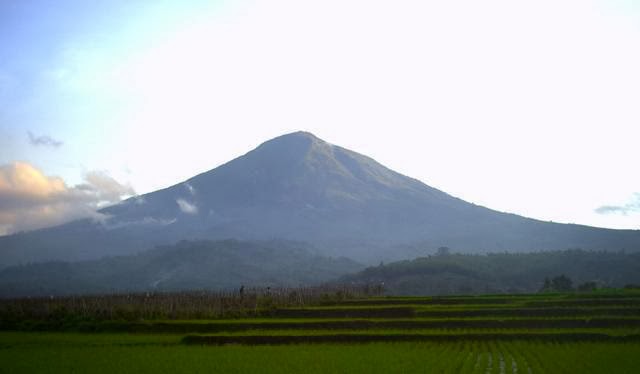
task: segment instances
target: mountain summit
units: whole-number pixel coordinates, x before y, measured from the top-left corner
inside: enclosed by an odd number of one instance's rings
[[[0,238],[0,265],[49,260],[87,260],[115,254],[128,254],[184,239],[269,239],[278,238],[310,242],[323,254],[344,256],[367,262],[405,258],[433,251],[442,245],[466,252],[544,250],[575,248],[602,250],[640,250],[640,231],[612,230],[544,222],[495,211],[463,201],[389,169],[368,157],[324,141],[307,132],[296,132],[269,140],[248,153],[214,169],[168,188],[132,198],[100,211],[107,218],[102,222],[82,220],[47,229]]]

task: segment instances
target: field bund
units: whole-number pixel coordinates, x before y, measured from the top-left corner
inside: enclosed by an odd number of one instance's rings
[[[134,327],[138,331],[169,331],[194,332],[181,340],[185,344],[197,345],[210,344],[214,345],[235,344],[257,345],[264,344],[407,342],[514,341],[514,340],[564,342],[640,342],[640,295],[627,294],[573,295],[553,295],[417,298],[372,298],[346,301],[318,307],[275,309],[262,312],[259,320],[237,320],[195,323],[191,322],[157,323],[141,324]]]
[[[68,371],[117,372],[255,372],[292,373],[365,372],[369,373],[410,372],[477,373],[635,373],[640,365],[640,294],[636,290],[574,294],[499,295],[486,296],[401,298],[395,297],[350,298],[337,301],[325,300],[313,306],[279,307],[270,303],[268,307],[252,309],[251,316],[243,313],[237,318],[199,319],[131,319],[71,318],[68,314],[62,319],[3,319],[0,323],[0,356],[9,372]],[[110,357],[104,368],[94,367],[104,357]]]

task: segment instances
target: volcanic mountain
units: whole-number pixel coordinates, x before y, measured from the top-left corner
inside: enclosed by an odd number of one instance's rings
[[[283,239],[310,242],[322,255],[343,256],[363,262],[408,258],[434,251],[443,245],[462,252],[528,251],[579,248],[590,250],[640,250],[640,231],[603,229],[577,225],[550,223],[496,211],[460,200],[421,182],[392,171],[368,157],[326,142],[307,132],[295,132],[267,141],[248,153],[223,165],[168,188],[132,198],[99,211],[106,218],[100,222],[85,219],[50,228],[0,238],[0,266],[49,260],[88,260],[110,255],[127,255],[159,245],[174,243],[180,240],[221,239],[262,240]]]

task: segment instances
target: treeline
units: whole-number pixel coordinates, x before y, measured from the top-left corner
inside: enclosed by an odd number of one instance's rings
[[[72,296],[0,299],[0,330],[29,328],[25,324],[45,322],[49,324],[56,323],[61,325],[68,324],[75,326],[82,322],[109,321],[130,321],[208,319],[244,317],[266,315],[279,308],[296,308],[336,303],[351,299],[381,295],[382,289],[377,285],[355,285],[333,284],[313,287],[287,288],[248,288],[242,287],[233,291],[154,292],[123,294],[83,295]]]
[[[527,293],[545,291],[588,291],[599,288],[619,288],[640,283],[640,253],[608,252],[585,251],[578,249],[560,251],[548,251],[529,253],[497,253],[482,255],[476,255],[452,253],[448,250],[442,250],[436,255],[370,267],[359,273],[342,278],[343,281],[358,283],[373,283],[384,284],[387,294],[398,295],[437,295],[503,293]]]
[[[80,294],[100,294],[152,292],[176,292],[186,290],[234,290],[243,285],[250,287],[295,287],[317,285],[360,270],[365,267],[345,258],[331,258],[318,255],[312,247],[303,243],[279,240],[263,241],[247,241],[231,240],[203,241],[181,241],[173,245],[161,246],[135,255],[105,258],[98,260],[72,263],[54,262],[16,266],[0,270],[0,298],[27,296],[56,296]]]

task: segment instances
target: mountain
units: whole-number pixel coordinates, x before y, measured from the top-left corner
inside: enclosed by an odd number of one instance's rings
[[[159,245],[173,243],[185,239],[228,239],[260,240],[278,238],[309,242],[327,255],[344,256],[368,263],[417,257],[433,251],[440,246],[447,246],[461,252],[526,251],[578,248],[593,250],[640,250],[640,231],[603,229],[577,225],[550,223],[496,211],[468,203],[387,168],[368,157],[326,142],[306,132],[296,132],[267,141],[248,153],[214,169],[168,188],[132,198],[100,211],[106,218],[100,222],[81,220],[51,228],[13,235],[0,238],[0,266],[49,260],[74,261],[96,259],[106,255],[128,255]]]
[[[606,252],[597,252],[578,250],[567,250],[531,253],[505,253],[481,255],[457,254],[438,255],[384,264],[368,268],[358,273],[342,277],[340,281],[349,283],[376,284],[383,283],[387,293],[393,295],[435,295],[513,293],[533,293],[543,289],[545,279],[552,280],[563,275],[571,280],[574,288],[587,290],[593,287],[616,288],[640,284],[640,253]]]
[[[302,243],[283,241],[248,241],[227,240],[223,241],[182,241],[174,245],[162,246],[134,255],[114,257],[72,263],[62,262],[53,262],[10,267],[0,271],[0,295],[4,297],[37,296],[123,292],[201,290],[207,289],[222,290],[236,290],[242,285],[249,287],[277,287],[311,285],[332,280],[344,274],[361,270],[363,266],[345,258],[334,259],[318,255],[314,249]]]

